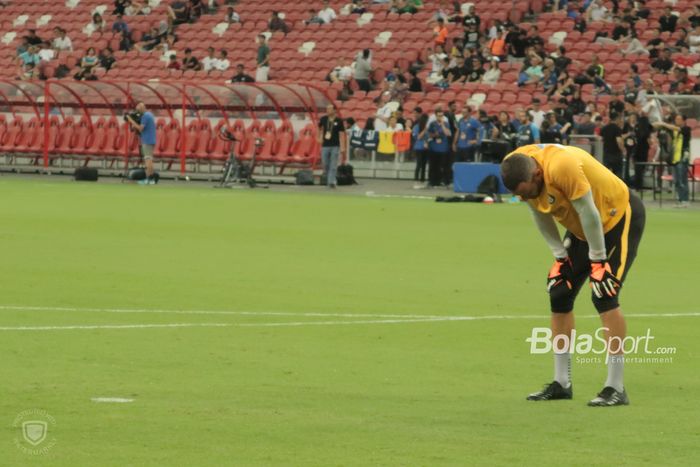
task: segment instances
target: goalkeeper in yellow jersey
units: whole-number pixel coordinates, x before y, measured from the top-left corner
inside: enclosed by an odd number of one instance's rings
[[[564,334],[568,339],[556,339],[554,350],[554,379],[540,391],[529,395],[527,400],[540,401],[572,398],[573,394],[570,371],[571,363],[570,345],[574,322],[574,300],[587,278],[592,291],[592,299],[606,331],[606,340],[610,343],[610,339],[622,341],[626,334],[625,320],[619,305],[620,290],[637,252],[644,228],[645,214],[643,203],[629,191],[626,185],[592,156],[580,148],[553,144],[537,144],[520,147],[506,157],[501,166],[501,173],[505,186],[528,203],[538,228],[556,259],[547,277],[547,289],[550,297],[552,338]],[[608,374],[602,391],[587,404],[593,406],[628,405],[629,401],[623,382],[624,356],[621,349],[608,345]],[[555,220],[565,227],[566,233],[561,239]]]

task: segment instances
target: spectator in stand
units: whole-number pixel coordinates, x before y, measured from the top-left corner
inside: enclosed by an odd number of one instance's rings
[[[114,3],[115,8],[114,9],[112,13],[114,15],[124,15],[125,10],[126,6],[128,0],[115,0]]]
[[[128,25],[121,14],[117,15],[117,19],[115,21],[112,26],[112,32],[117,33],[129,33],[129,29]]]
[[[506,58],[507,53],[506,46],[505,35],[503,30],[499,29],[495,38],[490,39],[488,47],[491,56],[495,56],[502,60]]]
[[[592,120],[592,114],[589,112],[584,112],[581,117],[579,122],[575,125],[574,129],[574,133],[578,135],[594,135],[596,127]]]
[[[672,115],[672,123],[666,123],[662,121],[654,123],[654,128],[664,128],[672,132],[672,150],[670,155],[676,194],[678,201],[677,207],[684,208],[689,207],[688,172],[688,166],[690,159],[690,152],[691,130],[686,121],[686,117],[679,114]]]
[[[310,9],[309,10],[309,19],[303,21],[304,25],[317,24],[325,24],[323,20],[319,17],[316,11],[312,8]]]
[[[353,72],[352,67],[347,64],[347,60],[342,56],[338,61],[336,66],[329,73],[326,80],[332,83],[339,82],[348,82],[352,77]]]
[[[622,134],[623,118],[622,114],[612,113],[610,116],[610,122],[601,129],[601,135],[603,142],[603,162],[605,166],[617,176],[623,178],[623,157],[625,150]]]
[[[573,79],[572,79],[567,71],[561,71],[557,78],[556,85],[553,87],[549,96],[556,98],[572,96],[574,93],[576,86]]]
[[[179,62],[178,63],[177,58],[175,54],[173,54],[169,56],[168,64],[167,64],[166,68],[170,70],[181,70],[181,66]]]
[[[48,62],[54,59],[56,55],[56,53],[53,49],[49,41],[46,41],[40,45],[39,49],[38,54],[42,62]]]
[[[659,28],[661,32],[665,32],[674,33],[677,25],[678,17],[672,14],[672,10],[670,6],[666,6],[664,9],[664,13],[659,19]]]
[[[54,50],[58,53],[62,51],[73,51],[72,43],[71,39],[67,35],[65,30],[59,27],[54,28],[55,37],[53,41],[53,46]]]
[[[453,140],[452,147],[456,162],[474,162],[478,148],[478,139],[481,128],[481,124],[478,119],[473,116],[473,109],[469,106],[465,105],[462,110],[461,120],[456,124],[455,136]]]
[[[546,114],[541,108],[541,102],[539,98],[533,98],[531,104],[532,108],[528,110],[528,114],[531,118],[531,122],[539,129],[544,121]]]
[[[519,87],[529,84],[538,83],[544,78],[542,66],[542,61],[537,55],[533,55],[530,60],[530,65],[523,70],[519,75],[517,83]]]
[[[465,49],[477,49],[480,44],[480,39],[481,37],[476,25],[471,23],[464,26],[464,30],[463,43]]]
[[[26,37],[22,37],[21,40],[20,44],[16,47],[16,56],[18,57],[22,54],[28,51],[30,45],[28,42]]]
[[[407,85],[407,80],[403,73],[398,65],[395,65],[392,70],[386,75],[385,80],[390,82],[394,81],[396,84]]]
[[[421,112],[412,131],[413,143],[413,150],[416,157],[416,167],[414,173],[414,181],[424,183],[426,178],[426,168],[428,160],[428,115]]]
[[[328,24],[338,17],[337,16],[336,13],[330,5],[329,0],[324,0],[323,4],[323,8],[318,12],[318,17],[322,19],[325,24]]]
[[[182,70],[192,70],[197,71],[201,70],[201,65],[196,57],[192,56],[192,49],[187,47],[184,51],[185,55],[182,61]]]
[[[536,25],[532,25],[529,30],[527,35],[528,45],[538,50],[544,46],[544,41],[539,34],[539,29]]]
[[[367,12],[369,8],[368,0],[356,0],[352,0],[352,2],[345,5],[342,10],[349,12],[351,14],[357,14],[361,15]]]
[[[581,87],[577,85],[574,85],[573,90],[573,94],[570,100],[568,105],[570,110],[573,115],[580,115],[586,111],[586,104],[583,100],[581,96]]]
[[[603,5],[601,0],[592,0],[586,10],[586,20],[588,23],[596,21],[605,21],[609,16],[609,10]]]
[[[151,51],[157,47],[161,43],[162,39],[157,28],[154,27],[147,33],[143,35],[141,42],[137,43],[135,46],[136,49],[143,52],[143,51],[147,52]]]
[[[232,83],[252,83],[256,81],[244,72],[244,65],[239,63],[236,67],[236,75],[233,76],[231,80]]]
[[[235,11],[233,6],[228,6],[224,21],[228,23],[229,25],[235,23],[241,23],[241,18],[239,14]]]
[[[190,21],[196,21],[201,17],[204,12],[204,6],[201,0],[189,0],[188,11],[189,9],[189,17]]]
[[[92,22],[88,24],[88,30],[92,32],[103,32],[106,27],[106,23],[100,14],[96,12],[92,17]]]
[[[481,29],[480,28],[481,23],[480,16],[476,15],[475,8],[473,4],[466,4],[468,5],[466,13],[462,19],[462,25],[465,26],[471,24],[475,25],[477,30]]]
[[[417,75],[417,71],[412,69],[409,72],[411,76],[409,80],[409,92],[414,93],[418,93],[423,92],[423,84],[421,80]]]
[[[291,30],[284,20],[279,16],[279,12],[273,11],[270,19],[268,23],[268,27],[269,31],[274,32],[281,31],[286,35]]]
[[[696,4],[693,8],[693,10],[687,20],[690,25],[693,29],[700,25],[700,4]]]
[[[116,60],[113,54],[113,50],[109,47],[108,47],[100,51],[99,58],[99,66],[103,68],[107,71],[111,70],[112,67],[116,61]]]
[[[671,53],[670,49],[665,49],[661,52],[661,56],[655,60],[651,63],[651,67],[660,72],[664,74],[668,74],[672,68],[673,68],[674,64],[671,58]]]
[[[77,80],[93,80],[97,78],[94,75],[94,70],[99,64],[99,59],[94,48],[90,47],[87,51],[85,56],[81,60],[80,65],[80,69],[74,77]]]
[[[678,66],[673,69],[674,79],[669,86],[669,94],[692,94],[692,85],[688,77],[688,73],[687,68]]]
[[[471,59],[471,68],[467,76],[466,81],[469,82],[480,82],[485,73],[485,68],[484,70],[483,64],[479,58],[475,57]]]
[[[694,28],[692,33],[687,38],[691,53],[696,53],[700,52],[700,25],[694,26]]]
[[[267,44],[266,36],[263,34],[258,35],[258,46],[256,62],[256,73],[255,82],[267,82],[269,77],[270,65],[270,49]]]
[[[442,170],[445,160],[448,156],[450,148],[450,140],[452,137],[448,122],[441,107],[435,107],[435,120],[430,123],[428,128],[429,140],[428,149],[429,147],[429,186],[433,187],[439,186],[443,178]]]
[[[482,83],[487,84],[494,85],[499,81],[501,73],[499,65],[499,58],[495,56],[491,58],[489,64],[489,68],[485,72],[482,78]]]
[[[661,32],[659,29],[653,29],[653,34],[651,39],[647,43],[646,49],[649,53],[650,59],[654,59],[658,58],[660,49],[661,51],[664,47],[664,43],[660,36]]]
[[[38,67],[41,61],[41,59],[38,53],[39,51],[39,47],[35,45],[30,45],[25,52],[22,53],[18,56],[17,63],[19,70],[19,75],[21,76],[23,72],[25,65],[31,65],[31,72],[32,74],[38,71]]]
[[[434,41],[435,47],[440,46],[444,49],[449,33],[447,28],[445,24],[445,19],[439,18],[436,25],[433,30]]]
[[[33,29],[32,29],[28,31],[28,36],[27,34],[26,39],[29,45],[38,46],[42,44],[44,42],[42,38],[37,35],[35,30]]]
[[[216,70],[221,71],[226,71],[228,70],[230,66],[230,62],[227,57],[227,52],[225,49],[221,49],[219,53],[219,56],[216,61],[214,66]]]
[[[183,0],[174,0],[167,8],[168,22],[170,27],[173,27],[182,24],[186,23],[190,20],[189,15],[188,3]]]
[[[367,93],[371,90],[370,75],[372,71],[370,51],[369,49],[364,49],[356,58],[354,74],[355,76],[355,81],[357,82],[359,89]]]
[[[24,81],[33,81],[37,76],[36,66],[32,63],[27,63],[20,66],[20,69],[18,74],[17,79]]]
[[[202,68],[206,73],[214,69],[215,69],[217,59],[215,55],[215,51],[214,47],[208,47],[208,53],[206,57],[202,59],[201,64],[202,62]]]

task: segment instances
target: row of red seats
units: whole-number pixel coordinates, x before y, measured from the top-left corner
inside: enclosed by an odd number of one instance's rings
[[[70,115],[62,119],[55,115],[49,118],[48,145],[50,156],[124,157],[125,153],[133,156],[138,154],[138,138],[114,117],[100,117],[93,123],[87,116],[77,120]],[[313,125],[307,125],[296,140],[290,122],[284,122],[278,130],[272,120],[262,124],[255,120],[247,129],[242,121],[238,120],[228,128],[236,139],[234,150],[239,157],[245,160],[256,156],[256,160],[263,163],[287,165],[313,165],[317,159],[318,149],[316,141],[316,131]],[[182,145],[186,145],[185,154],[188,159],[223,161],[229,157],[232,144],[218,137],[226,123],[223,119],[212,128],[210,121],[205,119],[192,121],[183,133],[178,121],[157,119],[157,145],[154,156],[158,158],[176,159],[181,157]],[[39,154],[43,151],[45,130],[44,120],[36,116],[26,121],[21,115],[8,122],[4,115],[0,115],[0,153]]]

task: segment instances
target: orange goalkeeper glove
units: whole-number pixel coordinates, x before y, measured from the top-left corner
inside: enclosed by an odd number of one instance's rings
[[[591,272],[589,282],[595,296],[599,299],[616,297],[621,286],[620,281],[612,274],[610,266],[607,262],[591,262]]]
[[[563,287],[569,290],[573,289],[572,288],[571,278],[573,275],[572,261],[567,257],[565,258],[557,258],[549,272],[547,280],[547,292],[552,293],[553,290],[557,288]]]

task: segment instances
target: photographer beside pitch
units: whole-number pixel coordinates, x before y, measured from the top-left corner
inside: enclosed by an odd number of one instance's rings
[[[592,291],[592,299],[606,331],[609,355],[607,379],[603,389],[595,398],[588,402],[588,406],[612,406],[630,404],[623,384],[624,358],[621,343],[626,334],[626,323],[618,302],[620,289],[635,258],[645,225],[645,212],[643,204],[638,197],[631,193],[623,182],[588,153],[579,148],[554,144],[537,144],[520,147],[506,157],[501,166],[501,173],[505,187],[529,203],[536,224],[555,257],[555,262],[548,275],[547,284],[551,307],[551,326],[553,339],[561,335],[569,336],[566,345],[554,347],[554,380],[540,391],[529,395],[526,399],[536,401],[562,399],[571,399],[573,395],[570,377],[571,357],[569,346],[574,325],[573,307],[576,296],[588,277]],[[555,220],[564,226],[567,231],[562,242]],[[610,346],[613,338],[621,345]]]
[[[135,113],[126,115],[125,118],[128,122],[133,130],[139,134],[141,153],[145,163],[146,179],[138,182],[142,184],[155,184],[153,158],[154,150],[156,143],[156,125],[154,115],[149,111],[147,111],[144,102],[139,102],[135,109]],[[141,118],[137,118],[139,114]]]

